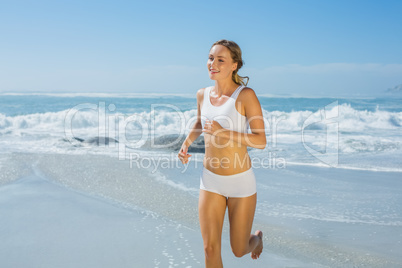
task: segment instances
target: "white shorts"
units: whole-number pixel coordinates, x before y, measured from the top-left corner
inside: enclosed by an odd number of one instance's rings
[[[239,173],[231,175],[220,175],[212,172],[204,167],[200,179],[200,189],[216,193],[222,195],[226,197],[247,197],[252,195],[256,193],[256,181],[254,173],[252,167],[246,171]]]

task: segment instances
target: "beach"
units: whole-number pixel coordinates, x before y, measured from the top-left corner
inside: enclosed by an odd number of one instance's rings
[[[2,157],[2,184],[0,188],[1,267],[203,267],[203,251],[202,240],[199,230],[197,210],[197,191],[199,167],[189,165],[184,173],[183,168],[171,169],[164,182],[144,171],[138,170],[127,161],[123,161],[106,156],[93,155],[27,154],[17,153]],[[264,231],[264,252],[259,260],[253,260],[248,256],[238,259],[231,253],[228,232],[227,217],[224,228],[222,255],[227,267],[400,267],[402,260],[398,251],[402,240],[400,210],[401,198],[399,174],[390,172],[366,172],[351,170],[330,170],[317,167],[294,166],[279,170],[256,169],[258,188],[258,201],[253,230],[260,229]],[[353,188],[359,184],[353,179],[357,176],[362,176],[366,186],[358,190]],[[175,175],[183,178],[174,180]],[[12,179],[5,182],[5,176]]]
[[[198,222],[198,201],[200,177],[203,166],[203,136],[199,138],[191,149],[190,163],[183,165],[177,157],[178,149],[192,125],[196,111],[193,97],[162,95],[116,95],[110,94],[92,95],[68,94],[0,94],[0,267],[204,267],[203,243]],[[252,260],[249,255],[238,259],[231,253],[228,219],[226,214],[222,240],[222,256],[225,267],[402,267],[402,259],[399,253],[402,239],[402,135],[402,108],[398,99],[277,98],[261,97],[268,144],[264,150],[250,148],[249,151],[257,181],[257,206],[252,231],[263,230],[264,251],[258,260]]]

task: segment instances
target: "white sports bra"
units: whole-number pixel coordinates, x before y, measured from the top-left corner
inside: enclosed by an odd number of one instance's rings
[[[207,87],[204,91],[204,97],[203,104],[201,110],[201,117],[202,127],[204,128],[205,123],[206,119],[217,121],[223,128],[238,132],[247,133],[249,125],[247,118],[236,110],[235,104],[238,96],[241,91],[245,86],[241,85],[236,89],[227,101],[223,104],[219,106],[215,106],[211,104],[210,99],[210,92],[213,87]]]

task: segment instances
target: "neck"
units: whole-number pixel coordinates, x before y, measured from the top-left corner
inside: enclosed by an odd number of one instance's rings
[[[230,77],[230,79],[220,80],[216,80],[215,83],[215,91],[219,96],[224,95],[229,95],[240,85],[236,84]]]

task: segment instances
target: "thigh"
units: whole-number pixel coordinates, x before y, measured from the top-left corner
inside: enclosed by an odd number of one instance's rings
[[[205,244],[212,244],[216,243],[220,244],[222,234],[222,230],[226,208],[226,203],[227,199],[223,196],[218,194],[203,190],[200,190],[199,199],[199,218],[201,233]]]
[[[227,204],[230,224],[230,239],[232,247],[248,245],[248,240],[249,242],[253,221],[255,212],[256,204],[256,194],[248,197],[240,198],[228,198]]]

